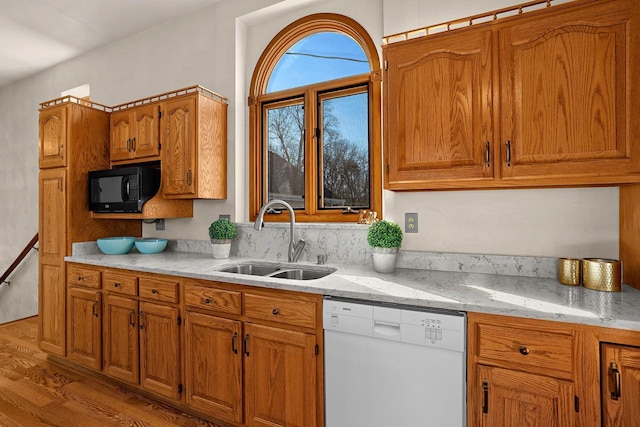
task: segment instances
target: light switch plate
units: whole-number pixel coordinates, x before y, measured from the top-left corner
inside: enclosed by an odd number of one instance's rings
[[[405,232],[408,233],[418,233],[418,214],[416,213],[405,213]]]
[[[165,224],[164,219],[156,219],[155,223],[156,225],[156,230],[165,230]]]

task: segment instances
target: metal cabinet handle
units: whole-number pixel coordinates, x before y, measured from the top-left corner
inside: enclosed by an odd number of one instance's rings
[[[236,354],[238,353],[236,339],[237,341],[238,333],[236,332],[234,332],[231,342],[231,348],[233,353]]]
[[[85,278],[81,275],[78,275],[77,280],[79,281],[83,281],[84,279]]]
[[[486,167],[490,167],[491,162],[491,158],[490,143],[488,140],[486,143],[485,161],[485,165]]]
[[[521,345],[519,348],[520,355],[521,354],[525,356],[529,354],[530,352],[530,351],[527,346]]]
[[[621,375],[616,363],[611,361],[610,367],[613,377],[614,389],[611,393],[611,399],[618,401],[621,396]]]
[[[273,316],[274,315],[278,315],[279,314],[279,310],[278,308],[274,308],[272,311]]]
[[[131,152],[131,138],[128,138],[126,142],[126,147],[127,151]]]
[[[244,339],[243,342],[244,352],[245,356],[249,356],[248,343],[250,337],[249,334],[246,334]]]
[[[482,387],[483,387],[482,408],[482,413],[487,414],[488,412],[488,383],[487,381],[483,381]]]
[[[98,318],[99,316],[98,307],[99,301],[94,301],[92,308],[92,312],[94,317]]]
[[[511,166],[511,144],[510,140],[507,140],[506,143],[506,166],[509,167]]]
[[[131,149],[132,151],[136,151],[136,139],[134,136],[131,140]]]
[[[114,282],[114,287],[119,288],[121,285],[122,284],[118,282]]]
[[[212,301],[208,298],[206,298],[204,302],[206,303],[204,304],[210,304],[211,302]]]
[[[131,310],[130,314],[129,315],[129,322],[130,326],[135,327],[135,314],[136,314],[135,310]]]
[[[156,289],[152,289],[152,294],[158,294],[158,290]]]
[[[192,184],[192,171],[190,168],[187,172],[186,181],[187,179],[187,186],[189,186],[189,188]]]
[[[144,329],[144,325],[143,321],[144,317],[144,313],[145,312],[141,311],[139,313],[139,329]]]

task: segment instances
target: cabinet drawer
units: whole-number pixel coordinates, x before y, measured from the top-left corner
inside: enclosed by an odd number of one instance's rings
[[[137,277],[133,275],[129,275],[118,273],[105,272],[103,275],[102,285],[104,290],[133,296],[137,295]]]
[[[184,296],[185,304],[195,307],[211,309],[219,312],[240,315],[241,309],[241,294],[240,292],[192,284],[185,284],[185,294]]]
[[[478,337],[478,355],[480,360],[491,360],[503,363],[529,366],[535,368],[548,368],[558,372],[572,374],[574,337],[571,333],[548,332],[532,329],[532,330],[479,323],[477,327]]]
[[[170,303],[177,303],[179,299],[178,295],[179,291],[179,282],[152,278],[139,278],[139,296],[146,299]]]
[[[70,266],[67,271],[67,284],[70,285],[82,286],[86,287],[100,289],[100,271],[96,270],[89,269],[77,266]]]
[[[312,328],[316,328],[316,303],[308,301],[277,297],[264,296],[249,293],[245,293],[244,298],[244,314],[248,317],[260,320],[265,320],[298,326]]]

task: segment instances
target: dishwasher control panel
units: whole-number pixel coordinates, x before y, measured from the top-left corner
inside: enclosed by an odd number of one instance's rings
[[[459,312],[428,311],[411,308],[381,305],[370,303],[338,300],[329,298],[324,300],[323,309],[323,329],[395,341],[456,351],[464,351],[466,336],[466,316]]]

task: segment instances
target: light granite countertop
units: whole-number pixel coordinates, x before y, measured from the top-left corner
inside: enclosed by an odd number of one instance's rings
[[[392,274],[378,274],[368,265],[326,264],[322,266],[306,263],[296,263],[300,266],[327,268],[336,268],[335,272],[323,278],[311,280],[294,280],[220,272],[218,270],[234,264],[254,261],[268,263],[273,261],[258,258],[236,257],[220,260],[213,259],[210,254],[175,251],[166,251],[160,254],[146,255],[133,252],[126,255],[106,255],[97,253],[75,254],[64,259],[71,262],[207,280],[214,280],[265,288],[284,289],[333,296],[470,312],[478,312],[566,322],[640,331],[640,290],[624,285],[622,292],[599,292],[580,287],[562,285],[555,279],[506,275],[399,268]]]

